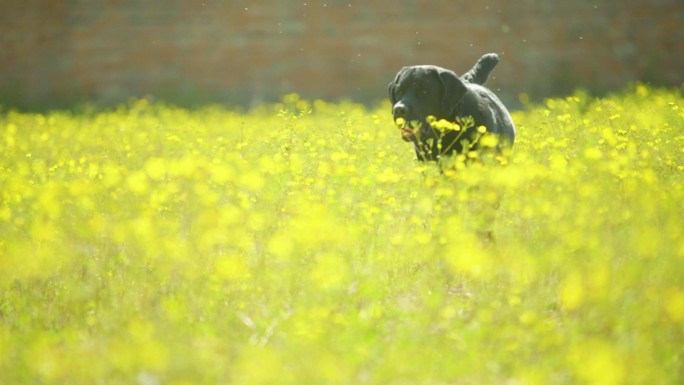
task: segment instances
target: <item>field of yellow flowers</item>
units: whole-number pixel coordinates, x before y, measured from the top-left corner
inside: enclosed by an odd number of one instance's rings
[[[635,85],[619,94],[597,99],[580,92],[514,112],[519,137],[505,161],[465,166],[458,158],[445,168],[416,162],[412,147],[401,140],[386,103],[374,109],[355,104],[303,100],[288,94],[281,103],[243,111],[210,106],[189,110],[140,99],[111,110],[89,108],[40,114],[0,111],[0,384],[604,384],[681,384],[684,380],[684,99],[678,91]],[[496,240],[481,236],[491,230]]]

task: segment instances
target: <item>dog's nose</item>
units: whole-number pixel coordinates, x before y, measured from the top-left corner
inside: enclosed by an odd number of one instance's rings
[[[393,107],[393,113],[395,117],[406,117],[408,110],[406,106],[402,104],[398,103]]]

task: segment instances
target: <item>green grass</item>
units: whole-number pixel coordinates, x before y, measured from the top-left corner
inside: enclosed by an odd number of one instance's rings
[[[55,111],[43,115],[4,111],[0,121],[0,384],[681,384],[684,377],[684,100],[678,92],[636,85],[622,93],[597,100],[581,93],[514,112],[519,137],[506,165],[463,165],[458,160],[442,175],[434,164],[417,164],[412,148],[401,140],[386,103],[372,110],[350,103],[332,104],[286,96],[281,104],[243,112],[211,106],[190,110],[140,100],[114,110]],[[497,240],[491,244],[480,234],[492,230]]]

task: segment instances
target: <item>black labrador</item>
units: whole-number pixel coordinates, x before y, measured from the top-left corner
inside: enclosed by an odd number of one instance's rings
[[[389,85],[389,96],[392,103],[393,117],[402,130],[402,137],[405,141],[414,143],[417,157],[420,161],[429,160],[436,161],[442,156],[478,148],[477,138],[482,134],[477,128],[484,126],[488,132],[497,135],[499,140],[498,148],[512,145],[515,137],[515,128],[509,112],[493,92],[482,86],[500,59],[497,54],[487,54],[480,58],[474,67],[459,78],[454,72],[437,66],[425,65],[403,67]],[[428,116],[438,120],[444,119],[451,122],[462,120],[472,116],[471,126],[461,131],[449,130],[442,132],[435,129],[428,120]]]

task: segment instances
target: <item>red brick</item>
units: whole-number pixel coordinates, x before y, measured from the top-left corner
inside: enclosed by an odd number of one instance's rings
[[[575,86],[601,92],[623,87],[625,81],[642,80],[678,87],[684,80],[684,4],[679,0],[613,2],[609,0],[566,2],[550,2],[542,0],[459,2],[444,0],[421,2],[387,0],[310,2],[285,3],[276,0],[219,2],[178,0],[121,0],[62,2],[39,0],[28,2],[9,2],[0,14],[0,103],[22,106],[63,105],[79,100],[113,103],[149,93],[188,104],[187,95],[209,101],[248,104],[256,100],[274,100],[286,92],[299,92],[307,96],[333,99],[350,98],[371,102],[386,97],[386,85],[402,65],[431,63],[448,67],[462,74],[485,52],[500,52],[503,58],[488,84],[507,100],[515,100],[521,91],[538,97],[567,92]]]

